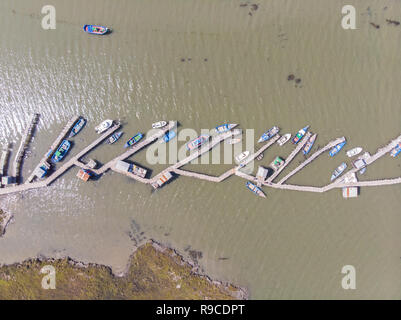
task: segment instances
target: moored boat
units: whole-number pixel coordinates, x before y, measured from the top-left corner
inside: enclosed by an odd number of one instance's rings
[[[280,131],[280,129],[276,126],[274,126],[264,133],[262,135],[259,139],[258,141],[259,143],[262,142],[266,141],[270,139]]]
[[[83,28],[84,31],[91,34],[102,35],[109,33],[112,30],[104,26],[96,25],[84,25]]]
[[[344,161],[340,166],[335,169],[331,177],[331,181],[335,180],[337,178],[344,172],[347,167],[347,165]]]
[[[228,144],[232,145],[238,143],[242,141],[242,139],[240,138],[233,138],[229,140],[228,139]]]
[[[275,170],[277,170],[284,165],[285,161],[285,160],[278,156],[274,159],[274,161],[269,165]]]
[[[112,126],[113,122],[112,120],[108,119],[104,121],[96,127],[95,126],[95,131],[99,134],[100,134],[107,130]]]
[[[235,127],[237,126],[237,124],[233,124],[225,123],[227,124],[223,124],[216,127],[215,130],[218,133],[223,133],[230,130]]]
[[[176,135],[175,131],[169,131],[162,137],[164,138],[160,140],[160,143],[166,143],[173,139]]]
[[[252,183],[248,181],[246,184],[246,187],[255,194],[261,197],[266,198],[266,196],[263,191],[259,187]]]
[[[250,155],[250,151],[245,151],[239,154],[235,157],[236,161],[239,163],[243,161],[245,159]]]
[[[362,168],[360,171],[359,169],[359,174],[363,175],[366,171],[367,167]]]
[[[206,135],[202,135],[197,138],[189,142],[188,142],[186,146],[188,150],[193,150],[198,148],[202,145],[209,140],[210,136]]]
[[[161,128],[167,125],[167,122],[165,121],[158,121],[160,122],[153,123],[152,126],[153,129]]]
[[[69,135],[69,138],[71,138],[78,134],[82,129],[85,125],[86,124],[86,120],[84,118],[80,118],[76,123],[72,129]]]
[[[346,154],[347,156],[351,158],[352,157],[359,154],[361,152],[362,152],[363,149],[360,147],[356,147],[352,149],[347,151]]]
[[[336,155],[346,144],[346,141],[343,142],[338,144],[333,148],[331,150],[329,154],[332,157]]]
[[[143,134],[142,133],[138,133],[135,135],[127,141],[124,147],[127,148],[134,145],[143,138]]]
[[[313,134],[315,135],[311,136],[303,148],[303,154],[306,155],[309,153],[314,144],[317,137],[317,134]]]
[[[291,136],[291,135],[292,134],[288,133],[286,134],[285,134],[278,139],[277,143],[279,146],[283,146],[284,144],[290,140]]]
[[[298,131],[298,132],[294,137],[292,140],[293,145],[294,144],[297,144],[304,136],[308,130],[309,126],[310,125],[306,126]]]
[[[121,130],[120,132],[118,132],[112,135],[107,141],[108,144],[112,144],[116,142],[118,140],[119,140],[123,133]]]
[[[52,163],[56,163],[62,160],[68,152],[71,146],[71,143],[67,140],[63,140],[63,141],[56,151],[53,155],[51,159]]]
[[[391,150],[390,155],[393,157],[395,157],[399,155],[401,151],[401,143],[399,143],[395,148]]]

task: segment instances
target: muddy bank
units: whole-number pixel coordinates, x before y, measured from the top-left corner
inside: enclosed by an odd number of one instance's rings
[[[5,234],[8,224],[12,222],[13,215],[1,209],[0,210],[0,237],[1,237]]]
[[[68,257],[62,259],[44,258],[29,259],[23,262],[10,265],[4,265],[0,267],[0,299],[248,299],[248,290],[230,284],[214,280],[203,274],[199,273],[198,268],[195,263],[186,260],[174,250],[153,241],[149,241],[137,249],[131,256],[126,270],[123,274],[115,275],[110,267],[97,264],[88,264],[76,261]],[[56,290],[44,290],[41,286],[42,279],[45,275],[40,273],[41,268],[46,265],[52,265],[56,271]]]

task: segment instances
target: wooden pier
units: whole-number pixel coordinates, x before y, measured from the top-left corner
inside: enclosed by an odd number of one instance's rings
[[[6,148],[2,151],[2,154],[0,160],[0,177],[3,176],[4,176],[7,174],[7,170],[9,158],[10,152],[10,144],[8,144]]]
[[[15,185],[0,189],[0,195],[3,195],[35,189],[47,186],[51,184],[72,167],[76,166],[90,170],[96,174],[101,175],[110,169],[142,183],[154,185],[160,178],[168,173],[190,177],[217,183],[222,181],[233,175],[246,179],[256,184],[278,189],[321,193],[334,189],[346,187],[379,186],[401,184],[401,177],[390,179],[385,179],[366,181],[346,181],[340,179],[325,186],[308,186],[285,184],[287,180],[312,162],[322,154],[345,140],[344,136],[330,142],[325,146],[314,153],[278,182],[274,184],[274,180],[296,156],[302,149],[312,134],[308,133],[290,154],[286,160],[284,165],[265,181],[261,181],[256,177],[241,170],[264,152],[279,139],[278,135],[272,138],[256,152],[252,154],[241,163],[228,170],[219,176],[214,176],[181,169],[185,165],[200,157],[225,140],[232,137],[233,133],[231,130],[211,137],[209,142],[191,153],[185,158],[170,166],[152,178],[144,178],[129,172],[122,171],[116,168],[117,161],[123,161],[157,140],[163,137],[165,133],[176,126],[176,122],[170,120],[167,126],[156,131],[120,155],[108,162],[98,169],[89,168],[79,160],[99,145],[119,128],[121,124],[116,124],[109,129],[76,155],[64,163],[48,177],[40,181],[33,182],[31,176],[25,184]],[[51,146],[50,150],[39,163],[38,167],[47,161],[80,117],[72,118]],[[366,159],[366,166],[371,164],[390,152],[401,140],[401,135],[377,150],[373,155]],[[4,174],[6,165],[8,149],[3,152],[1,159],[0,174]],[[19,150],[24,149],[29,142],[29,126],[23,137]],[[358,169],[353,168],[344,174],[357,174]],[[23,155],[23,150],[17,153]]]
[[[296,147],[285,160],[284,164],[269,177],[268,176],[267,183],[271,183],[286,167],[295,157],[302,149],[308,141],[309,139],[312,135],[312,133],[308,132],[307,132],[305,136],[303,138],[297,145]]]
[[[48,161],[52,154],[55,152],[62,141],[67,135],[71,130],[75,123],[79,120],[80,116],[73,116],[69,121],[56,139],[51,146],[49,150],[43,157],[36,168],[33,170],[32,174],[28,177],[27,182],[30,183],[34,180],[35,176],[35,172],[36,172],[38,168]]]
[[[282,184],[286,181],[291,177],[301,170],[313,161],[323,153],[327,151],[332,149],[336,145],[345,141],[345,137],[343,137],[334,140],[330,142],[324,147],[318,150],[314,153],[297,167],[289,173],[279,181],[278,180],[277,184]]]
[[[39,118],[39,114],[33,114],[29,120],[29,124],[22,135],[20,145],[15,157],[13,167],[13,175],[15,179],[15,181],[18,185],[20,178],[20,171],[25,152],[32,138],[36,125],[38,122]]]

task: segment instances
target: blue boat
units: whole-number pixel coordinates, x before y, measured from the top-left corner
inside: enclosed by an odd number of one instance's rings
[[[160,142],[162,143],[164,142],[166,143],[173,139],[176,135],[175,131],[170,131],[166,133],[163,138]]]
[[[306,126],[298,131],[298,132],[294,137],[292,140],[293,145],[294,144],[297,144],[304,136],[308,130],[309,129],[309,125],[307,126]]]
[[[69,135],[69,138],[71,138],[78,134],[82,129],[85,125],[86,124],[86,120],[82,118],[80,118],[76,123],[72,129]]]
[[[259,187],[248,181],[246,184],[246,187],[255,194],[261,197],[266,198],[266,195],[264,193]]]
[[[51,159],[52,163],[56,163],[62,160],[68,152],[71,146],[71,143],[67,140],[63,140],[63,141],[56,151],[53,155]]]
[[[313,146],[317,137],[317,134],[314,134],[314,135],[310,137],[310,138],[305,145],[303,149],[303,154],[306,155],[309,153]]]
[[[273,127],[264,133],[262,135],[259,139],[258,142],[263,142],[268,140],[277,134],[280,130],[278,127],[275,126]]]
[[[122,131],[120,132],[115,133],[108,139],[107,143],[109,144],[112,144],[119,140],[123,133]]]
[[[395,148],[391,150],[390,154],[393,158],[394,157],[398,156],[401,152],[401,143],[398,143],[398,144]]]
[[[104,35],[110,32],[112,30],[104,26],[96,25],[84,25],[83,30],[88,33],[93,34],[100,35]]]
[[[124,147],[127,148],[134,145],[135,144],[140,140],[143,138],[143,134],[141,133],[137,133],[137,134],[132,137],[132,138],[128,140]]]
[[[238,125],[236,124],[230,124],[226,123],[216,127],[215,129],[217,133],[222,133],[226,132],[230,130],[236,126]]]
[[[329,154],[332,157],[336,155],[346,144],[346,141],[345,141],[341,143],[340,143],[333,148],[331,150]]]

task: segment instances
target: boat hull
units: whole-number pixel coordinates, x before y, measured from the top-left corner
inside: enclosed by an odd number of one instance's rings
[[[331,177],[331,181],[333,181],[339,177],[346,169],[347,168],[347,164],[346,163],[342,163],[340,166],[335,169]]]
[[[248,181],[246,185],[247,188],[256,195],[260,196],[261,197],[266,198],[266,195],[264,193],[259,187]]]
[[[291,136],[291,135],[292,134],[288,133],[284,135],[277,141],[277,144],[280,146],[282,146],[290,140]]]
[[[401,143],[399,143],[395,148],[391,150],[390,155],[395,158],[396,157],[401,153]]]
[[[298,133],[296,134],[292,140],[292,143],[295,144],[299,143],[299,142],[305,135],[308,130],[309,126],[307,126],[298,131]]]
[[[120,132],[113,134],[108,140],[108,144],[113,144],[119,140],[123,133],[124,132]]]
[[[303,149],[303,154],[306,155],[309,153],[313,146],[316,140],[317,136],[317,134],[314,134],[308,141],[305,145]]]
[[[331,150],[329,154],[332,158],[334,156],[341,151],[342,148],[346,145],[346,141],[343,142],[337,145],[333,148]]]
[[[141,140],[143,136],[142,133],[137,133],[139,134],[134,135],[132,138],[127,141],[124,147],[127,148],[128,148],[135,145],[135,144]]]
[[[86,122],[86,120],[82,118],[81,119],[77,121],[77,122],[74,126],[69,135],[69,138],[71,138],[78,134],[83,128],[85,126]]]
[[[53,155],[51,159],[52,162],[55,163],[59,162],[65,157],[69,150],[71,146],[71,144],[68,140],[64,140]]]
[[[258,141],[259,143],[262,142],[267,141],[277,134],[280,130],[278,127],[274,126],[264,133],[262,135],[259,139]]]
[[[187,143],[186,148],[191,151],[198,148],[203,145],[203,144],[209,140],[209,136],[205,135],[203,135]]]
[[[96,25],[84,25],[83,28],[84,31],[90,34],[100,35],[104,35],[110,32],[111,30],[108,28],[104,26]]]
[[[161,142],[165,142],[166,143],[173,139],[176,135],[175,131],[168,131],[170,132],[166,133],[161,141]]]
[[[221,125],[216,127],[215,130],[218,133],[223,133],[228,131],[237,126],[237,124],[223,124]]]

